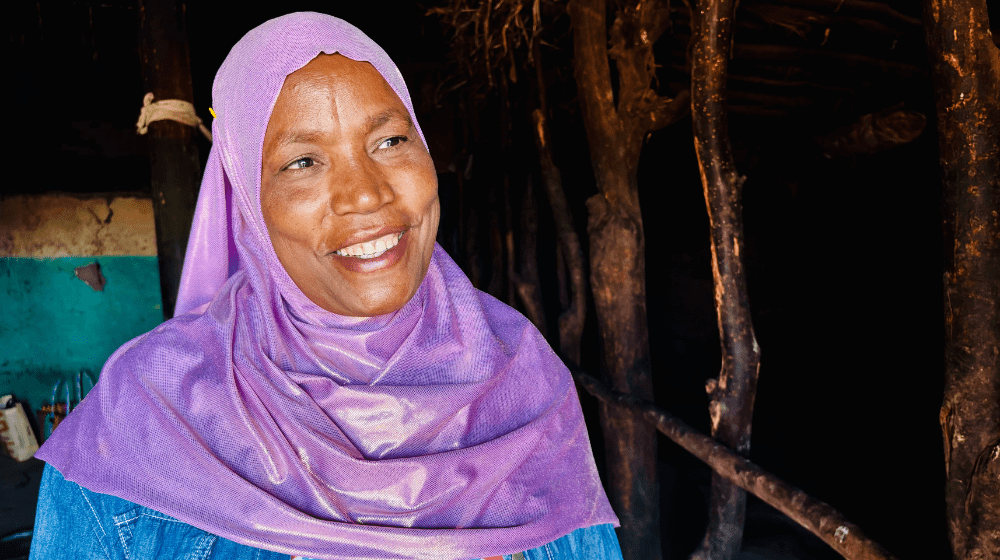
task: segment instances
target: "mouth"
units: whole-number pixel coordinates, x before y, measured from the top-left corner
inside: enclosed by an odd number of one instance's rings
[[[365,274],[388,270],[401,261],[406,253],[409,242],[411,229],[405,229],[401,231],[385,232],[377,232],[373,235],[381,235],[376,238],[351,244],[329,253],[330,257],[342,267],[351,272]]]
[[[333,254],[343,257],[351,257],[361,259],[373,259],[381,256],[396,246],[399,242],[405,231],[395,233],[391,233],[373,240],[358,243],[333,251]]]

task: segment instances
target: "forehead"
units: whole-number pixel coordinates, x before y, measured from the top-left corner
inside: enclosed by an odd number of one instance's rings
[[[314,103],[322,96],[332,100],[337,97],[341,97],[402,105],[397,95],[378,71],[368,62],[353,60],[339,54],[320,54],[304,66],[286,77],[275,106],[275,111],[290,104],[295,105],[296,101]]]
[[[384,123],[398,119],[404,121],[408,126],[413,124],[406,107],[392,88],[372,64],[353,60],[338,54],[331,55],[321,54],[304,66],[286,77],[269,119],[265,133],[263,149],[265,159],[279,146],[299,143],[305,139],[310,141],[323,137],[337,137],[345,127],[366,134]]]

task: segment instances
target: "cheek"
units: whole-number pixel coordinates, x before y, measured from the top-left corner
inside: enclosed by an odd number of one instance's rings
[[[435,190],[434,196],[429,209],[428,214],[430,221],[429,235],[436,238],[440,219],[440,201]]]
[[[437,173],[428,154],[425,164],[421,166],[418,186],[419,197],[424,206],[426,213],[438,216],[440,212],[438,193]]]
[[[427,226],[425,234],[430,240],[432,245],[437,236],[440,218],[440,202],[437,187],[436,174],[431,174],[431,180],[421,194],[423,206],[423,216]]]
[[[276,235],[283,237],[296,238],[306,238],[310,229],[309,225],[315,223],[321,204],[307,191],[301,189],[292,191],[285,189],[279,194],[273,191],[267,192],[262,186],[261,205],[261,212],[269,233],[273,240]]]
[[[280,230],[281,220],[283,216],[282,210],[276,203],[273,197],[268,195],[269,190],[267,186],[262,183],[261,188],[261,197],[260,204],[261,214],[267,230],[273,242],[277,231]]]

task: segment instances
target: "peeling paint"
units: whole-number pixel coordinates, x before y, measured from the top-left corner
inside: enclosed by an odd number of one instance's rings
[[[103,291],[106,284],[106,279],[101,273],[100,263],[96,262],[83,266],[74,268],[74,275],[95,291]]]
[[[56,258],[90,256],[156,256],[156,242],[152,203],[149,199],[120,197],[109,200],[102,198],[82,199],[65,195],[23,196],[4,197],[0,202],[0,257]]]

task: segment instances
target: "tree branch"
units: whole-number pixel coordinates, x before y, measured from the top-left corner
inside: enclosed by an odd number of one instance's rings
[[[655,131],[670,125],[680,120],[689,114],[690,110],[690,94],[688,90],[684,89],[679,92],[674,98],[670,98],[663,96],[657,96],[649,108],[649,117],[646,128],[651,132]]]
[[[610,66],[608,60],[606,22],[605,12],[606,6],[604,0],[590,1],[582,1],[574,0],[569,3],[568,9],[573,21],[574,57],[582,63],[574,63],[574,73],[579,93],[583,123],[600,123],[600,126],[592,126],[587,129],[589,143],[591,147],[592,159],[596,166],[604,158],[593,153],[617,144],[620,136],[621,125],[615,105],[610,78]]]
[[[809,531],[848,560],[896,560],[893,556],[872,540],[857,526],[849,521],[837,510],[760,467],[713,439],[700,433],[666,411],[648,402],[611,390],[597,379],[579,370],[570,368],[575,380],[582,388],[602,402],[612,406],[621,406],[641,415],[667,437],[706,464],[726,480],[753,494]]]
[[[659,96],[653,88],[656,64],[652,47],[669,23],[669,11],[666,5],[659,0],[645,0],[625,5],[620,9],[610,32],[610,44],[609,55],[615,60],[619,78],[619,99],[618,114],[626,121],[625,130],[640,129],[643,135],[651,131],[662,128],[682,118],[686,113],[686,96],[680,95],[672,99]]]

